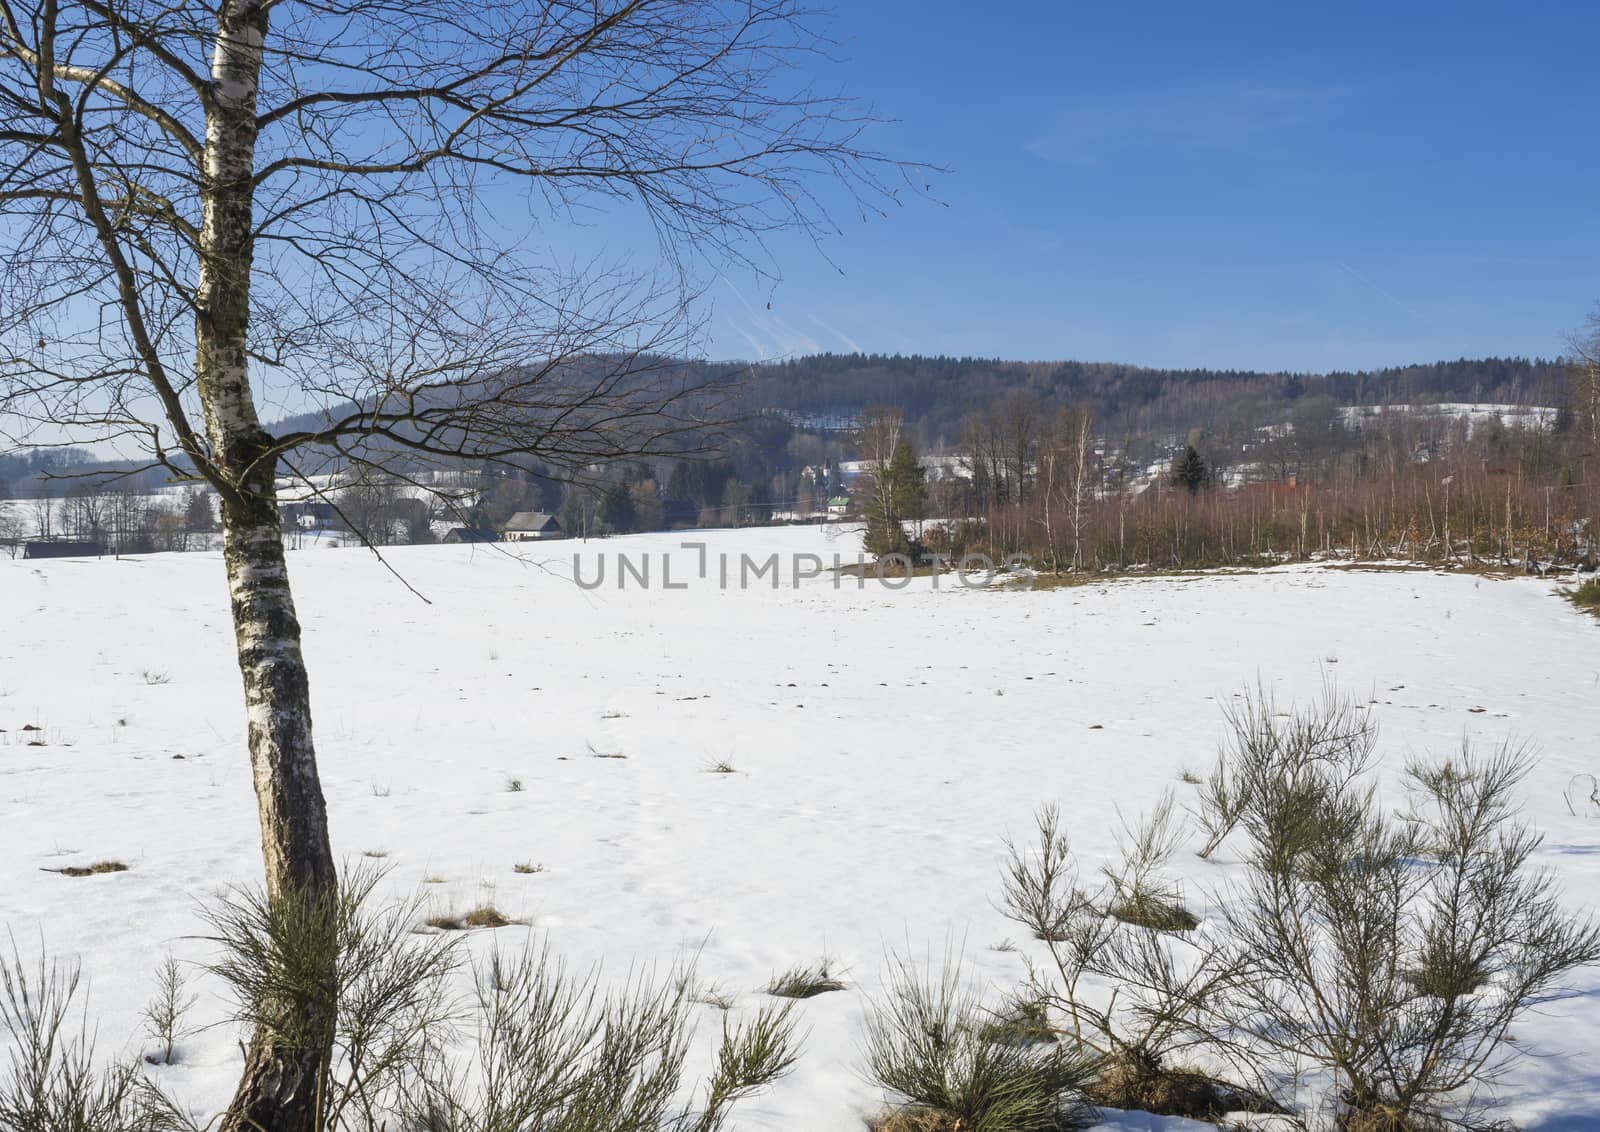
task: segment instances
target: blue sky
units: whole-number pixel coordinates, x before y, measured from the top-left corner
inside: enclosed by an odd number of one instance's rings
[[[948,167],[930,200],[911,200],[886,219],[864,224],[842,206],[843,236],[826,245],[831,265],[802,240],[778,241],[779,284],[734,271],[713,282],[707,351],[717,357],[772,357],[823,349],[1126,361],[1136,364],[1325,371],[1494,354],[1555,355],[1600,296],[1600,66],[1600,4],[1296,4],[977,3],[946,0],[852,0],[830,17],[845,60],[824,75],[896,120],[874,136],[881,149]]]

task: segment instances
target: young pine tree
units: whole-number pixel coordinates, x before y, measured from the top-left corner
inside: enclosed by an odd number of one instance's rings
[[[1174,486],[1183,487],[1192,495],[1212,484],[1212,473],[1205,460],[1193,445],[1188,445],[1183,453],[1174,464],[1171,475],[1171,481]]]
[[[874,470],[874,484],[866,505],[867,528],[864,544],[868,553],[880,556],[892,554],[914,555],[916,545],[904,528],[907,521],[921,516],[925,500],[925,477],[913,446],[902,437],[893,446],[888,460],[880,462]]]

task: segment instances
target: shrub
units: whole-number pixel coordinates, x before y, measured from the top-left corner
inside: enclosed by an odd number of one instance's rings
[[[1514,795],[1530,764],[1524,751],[1504,746],[1485,758],[1466,747],[1457,759],[1408,766],[1409,806],[1397,814],[1384,809],[1365,769],[1377,734],[1349,701],[1328,693],[1308,709],[1280,717],[1259,692],[1231,717],[1235,736],[1213,780],[1227,783],[1236,815],[1220,816],[1215,793],[1206,798],[1212,828],[1237,827],[1245,832],[1246,879],[1228,909],[1224,926],[1242,973],[1222,987],[1208,1014],[1213,1044],[1285,1078],[1307,1064],[1321,1070],[1326,1084],[1317,1117],[1349,1132],[1402,1132],[1483,1125],[1492,1085],[1515,1053],[1506,1035],[1529,1010],[1560,995],[1569,972],[1600,959],[1600,929],[1561,911],[1550,876],[1530,864],[1541,839],[1518,818]]]
[[[0,1028],[11,1038],[10,1062],[0,1074],[0,1127],[10,1132],[177,1132],[190,1126],[173,1103],[133,1065],[119,1064],[103,1069],[97,1067],[92,1039],[69,1029],[69,1017],[78,1012],[79,968],[41,959],[32,971],[14,951],[9,961],[0,964]]]
[[[1089,1114],[1084,1091],[1095,1070],[1092,1057],[1053,1042],[1024,1042],[996,1032],[993,1013],[984,1009],[973,993],[962,988],[954,964],[947,963],[939,979],[921,978],[906,962],[897,960],[887,996],[871,1006],[865,1042],[866,1073],[874,1083],[904,1100],[880,1128],[960,1130],[975,1132],[1050,1132],[1080,1126]]]
[[[1570,599],[1579,608],[1596,615],[1600,617],[1600,577],[1594,577],[1584,581],[1571,592]]]
[[[1206,1005],[1240,973],[1237,959],[1214,936],[1188,932],[1198,924],[1162,871],[1179,844],[1173,801],[1168,794],[1146,818],[1121,830],[1122,862],[1103,870],[1099,886],[1084,888],[1057,810],[1047,805],[1036,818],[1036,842],[1027,849],[1009,841],[1001,909],[1044,943],[1049,962],[1029,965],[1021,1000],[1035,1004],[1047,1026],[1058,1017],[1062,1034],[1100,1059],[1087,1094],[1099,1103],[1183,1115],[1210,1117],[1224,1111],[1221,1098],[1246,1092],[1174,1063],[1175,1057],[1208,1037]],[[1116,988],[1111,996],[1085,994],[1085,975],[1099,976]]]
[[[233,992],[236,1020],[252,1026],[285,1027],[277,1005],[286,1002],[336,1003],[337,1027],[318,1128],[331,1132],[364,1132],[385,1126],[440,1132],[517,1132],[531,1128],[668,1132],[718,1132],[734,1103],[789,1073],[797,1054],[790,1007],[767,1007],[739,1026],[725,1020],[713,1069],[691,1102],[683,1062],[691,1038],[692,972],[685,968],[660,981],[636,974],[615,990],[603,990],[595,973],[576,977],[544,950],[494,951],[474,969],[472,1000],[463,1003],[449,988],[463,958],[458,936],[415,932],[420,899],[380,906],[371,897],[381,873],[363,870],[345,878],[336,899],[326,904],[269,903],[259,892],[236,891],[207,913],[224,954],[211,968]],[[331,948],[331,983],[318,982]]]
[[[160,1052],[149,1059],[164,1064],[173,1064],[175,1060],[175,1048],[178,1041],[189,1032],[185,1020],[188,1012],[197,1001],[197,996],[188,993],[186,980],[176,960],[169,956],[159,970],[156,995],[143,1011],[147,1032],[159,1042]]]
[[[414,932],[421,898],[380,906],[372,895],[385,872],[365,867],[347,872],[333,898],[313,900],[289,896],[271,902],[260,889],[234,889],[203,910],[221,954],[207,966],[232,995],[232,1020],[293,1046],[301,1040],[307,1018],[332,1009],[336,1020],[334,1044],[324,1074],[323,1129],[382,1128],[382,1115],[392,1109],[423,1056],[450,1030],[458,1010],[447,985],[461,958],[451,938]]]
[[[1365,706],[1339,694],[1330,682],[1308,709],[1295,713],[1281,712],[1271,694],[1262,688],[1247,689],[1238,704],[1223,708],[1228,734],[1212,772],[1200,790],[1198,803],[1191,812],[1208,835],[1198,855],[1207,859],[1242,821],[1255,823],[1252,835],[1262,835],[1261,814],[1271,811],[1282,822],[1305,824],[1318,816],[1317,797],[1329,790],[1341,790],[1361,777],[1370,767],[1378,733]]]
[[[476,969],[473,1026],[465,1059],[453,1058],[446,1048],[434,1049],[407,1083],[399,1112],[413,1126],[437,1132],[512,1132],[525,1128],[671,1130],[714,1132],[724,1126],[730,1105],[786,1076],[795,1061],[794,1024],[789,1007],[764,1009],[742,1027],[725,1023],[712,1074],[704,1084],[699,1103],[679,1104],[691,1031],[689,1025],[691,973],[683,970],[661,983],[636,974],[620,989],[602,995],[593,976],[575,977],[543,949],[511,955],[495,951]]]

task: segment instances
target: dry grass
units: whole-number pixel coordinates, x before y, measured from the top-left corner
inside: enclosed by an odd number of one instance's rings
[[[1231,1112],[1274,1113],[1283,1110],[1263,1099],[1191,1069],[1137,1065],[1125,1058],[1112,1060],[1100,1073],[1087,1091],[1091,1102],[1100,1106],[1175,1116],[1215,1123]]]
[[[1448,1132],[1452,1125],[1435,1116],[1409,1113],[1387,1106],[1380,1105],[1366,1109],[1341,1113],[1338,1127],[1341,1132]],[[1508,1127],[1500,1124],[1493,1127]]]
[[[1111,905],[1107,910],[1112,917],[1124,923],[1157,931],[1172,932],[1192,931],[1199,926],[1199,920],[1194,914],[1177,902],[1150,896],[1138,899],[1119,901]]]
[[[86,866],[70,866],[44,871],[53,871],[69,877],[82,877],[128,871],[129,866],[119,861],[105,860]]]
[[[462,931],[484,929],[490,930],[513,925],[519,922],[505,915],[492,904],[487,903],[472,909],[461,915],[438,915],[426,919],[427,926],[443,931]]]
[[[960,1120],[926,1109],[907,1108],[888,1113],[868,1122],[870,1132],[961,1132]]]

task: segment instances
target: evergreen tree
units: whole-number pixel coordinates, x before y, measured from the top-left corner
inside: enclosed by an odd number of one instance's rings
[[[910,442],[901,437],[894,445],[890,458],[874,469],[874,483],[866,504],[867,529],[864,544],[867,551],[873,555],[902,554],[913,557],[918,548],[905,529],[906,521],[921,517],[925,501],[925,473]]]
[[[1192,495],[1211,485],[1212,475],[1209,466],[1193,445],[1188,445],[1173,467],[1171,477],[1172,485],[1183,487]]]
[[[890,487],[894,511],[901,520],[921,519],[926,502],[926,476],[915,451],[908,441],[902,439],[895,449],[889,467]]]
[[[601,497],[598,514],[599,522],[611,533],[627,533],[633,531],[636,525],[636,514],[633,499],[627,487],[622,485],[613,485],[607,489]]]
[[[184,515],[184,523],[188,533],[199,533],[210,532],[215,529],[215,516],[210,498],[205,492],[197,489],[191,489],[185,494]]]

